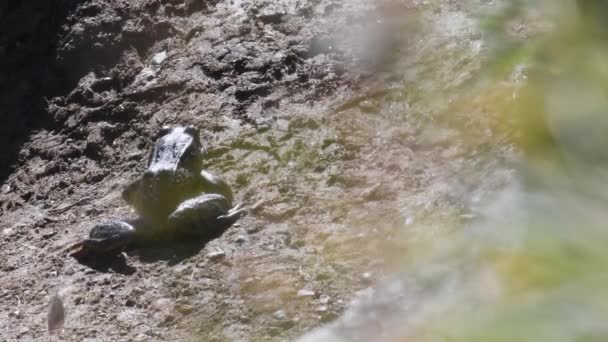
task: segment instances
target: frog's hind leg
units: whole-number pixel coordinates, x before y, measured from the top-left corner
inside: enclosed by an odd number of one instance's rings
[[[126,246],[132,242],[135,236],[135,228],[129,223],[118,220],[113,220],[100,223],[94,226],[90,232],[89,237],[72,246],[70,249],[78,249],[69,254],[70,256],[77,257],[93,254],[109,255],[121,252]]]
[[[169,229],[179,234],[201,236],[212,236],[221,233],[232,225],[241,216],[242,212],[238,206],[232,209],[229,202],[224,196],[217,194],[205,194],[200,196],[190,199],[182,203],[168,218]]]

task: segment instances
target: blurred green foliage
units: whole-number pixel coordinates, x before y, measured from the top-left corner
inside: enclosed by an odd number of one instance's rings
[[[484,223],[493,237],[483,241],[481,250],[475,257],[477,275],[482,279],[492,279],[487,286],[483,281],[461,293],[462,301],[441,318],[442,322],[431,340],[466,341],[608,341],[608,325],[604,324],[608,313],[608,247],[607,182],[608,142],[608,1],[512,1],[498,12],[481,20],[481,27],[491,42],[491,55],[485,73],[496,79],[506,78],[517,69],[524,70],[515,101],[502,108],[506,119],[513,119],[517,134],[514,140],[524,153],[523,169],[529,181],[518,198],[520,211],[525,212],[526,220],[507,223],[489,221]],[[548,24],[524,38],[518,39],[507,33],[509,23],[523,18],[524,25],[534,26],[539,23],[524,19],[533,10]],[[508,245],[496,243],[495,235],[508,235],[518,231],[516,242]]]

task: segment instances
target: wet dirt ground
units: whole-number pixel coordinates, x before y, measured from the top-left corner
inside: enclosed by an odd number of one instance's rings
[[[384,278],[443,234],[447,234],[475,218],[475,206],[510,181],[513,153],[497,134],[496,119],[485,114],[494,101],[513,90],[509,86],[480,94],[462,106],[459,89],[480,67],[483,41],[466,6],[456,0],[429,4],[422,1],[141,1],[119,2],[94,0],[75,4],[65,3],[67,16],[39,9],[38,27],[27,35],[3,36],[3,59],[35,46],[45,22],[56,23],[57,41],[38,62],[49,63],[44,73],[23,76],[22,87],[10,87],[6,77],[2,97],[14,133],[3,161],[15,164],[6,174],[0,192],[0,340],[46,340],[47,304],[55,292],[64,300],[67,318],[59,339],[70,341],[266,341],[290,340],[341,315],[356,293]],[[203,166],[231,183],[236,200],[248,207],[248,214],[217,239],[192,245],[168,244],[129,249],[126,256],[105,264],[82,264],[67,256],[66,249],[87,234],[92,225],[102,219],[134,215],[121,197],[123,187],[143,172],[153,140],[162,125],[188,125],[198,126],[207,152]],[[31,9],[25,1],[22,7],[4,8],[1,14],[15,22]],[[34,122],[30,125],[13,125],[18,113]],[[31,98],[42,102],[27,109],[19,106]],[[19,67],[4,72],[17,80]]]

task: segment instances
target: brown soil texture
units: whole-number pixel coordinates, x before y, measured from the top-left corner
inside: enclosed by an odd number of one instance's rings
[[[266,0],[257,1],[225,0],[41,1],[27,0],[0,6],[0,85],[2,162],[0,200],[0,340],[47,340],[46,319],[50,297],[60,295],[67,313],[60,341],[270,341],[292,339],[339,316],[355,292],[370,285],[389,267],[378,251],[398,251],[404,246],[396,244],[394,227],[415,222],[434,222],[455,217],[467,221],[468,194],[498,187],[503,174],[481,183],[501,162],[483,158],[490,154],[485,135],[492,124],[478,119],[467,123],[467,138],[458,130],[469,117],[456,118],[430,135],[427,127],[437,109],[428,109],[426,101],[377,84],[399,83],[385,69],[396,65],[404,71],[411,65],[393,57],[424,41],[410,37],[425,30],[418,21],[404,19],[423,8],[414,1]],[[156,134],[163,125],[195,125],[207,150],[204,167],[224,177],[233,188],[235,200],[247,206],[249,213],[215,240],[187,243],[166,243],[129,249],[125,258],[82,264],[67,255],[66,248],[83,238],[98,220],[134,216],[120,194],[125,185],[142,174]],[[438,71],[448,75],[476,68],[469,55],[460,57]],[[457,1],[447,1],[432,12],[438,15],[461,11]],[[455,87],[468,77],[441,80],[441,88]],[[450,47],[437,38],[425,51]],[[385,111],[388,102],[400,115]],[[466,36],[465,45],[479,38]]]

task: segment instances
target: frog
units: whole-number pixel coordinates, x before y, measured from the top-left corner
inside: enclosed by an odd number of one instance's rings
[[[229,228],[246,212],[241,204],[232,206],[233,196],[230,186],[220,177],[202,168],[205,149],[201,143],[199,130],[195,126],[177,127],[163,127],[159,132],[148,159],[148,165],[143,174],[128,184],[122,191],[122,197],[134,210],[137,215],[135,219],[106,220],[95,225],[90,231],[88,237],[73,246],[71,255],[80,256],[92,253],[101,254],[113,254],[121,252],[129,245],[135,241],[157,237],[174,236],[190,237],[205,236],[210,232]]]

